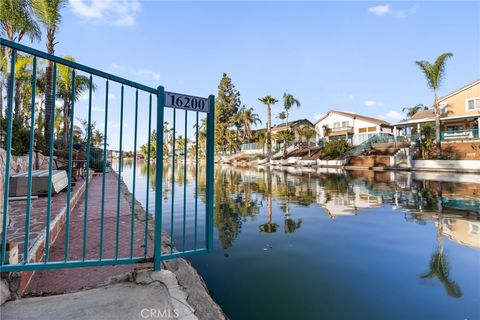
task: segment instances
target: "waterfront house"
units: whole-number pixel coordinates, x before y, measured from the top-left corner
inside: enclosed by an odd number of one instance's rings
[[[480,79],[479,79],[456,90],[439,99],[440,110],[441,114],[440,119],[441,141],[443,142],[471,140],[475,140],[479,138],[480,101]],[[396,128],[405,128],[417,132],[420,128],[421,124],[435,121],[435,117],[434,108],[417,112],[409,119],[392,125]]]
[[[321,117],[315,124],[315,129],[317,132],[317,141],[323,140],[344,139],[354,146],[360,144],[375,135],[381,134],[384,135],[394,135],[393,128],[387,121],[346,112],[331,110]]]
[[[271,127],[272,142],[272,146],[274,150],[279,150],[283,142],[276,140],[276,134],[283,130],[287,130],[288,129],[293,130],[295,136],[293,141],[289,142],[289,145],[293,145],[297,144],[302,141],[305,142],[305,138],[300,136],[297,131],[299,128],[308,127],[314,128],[314,124],[307,119],[300,119],[295,121],[291,121],[287,123],[282,123]],[[312,137],[312,141],[314,140]]]

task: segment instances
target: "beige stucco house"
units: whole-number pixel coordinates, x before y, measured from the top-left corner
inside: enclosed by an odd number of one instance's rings
[[[480,116],[480,79],[479,79],[460,88],[439,99],[439,102],[441,114],[440,118],[441,124],[441,141],[464,140],[479,139],[478,127]],[[400,128],[415,128],[418,130],[422,123],[435,121],[435,114],[433,108],[426,110],[417,112],[411,119],[397,123],[391,124],[395,127]]]

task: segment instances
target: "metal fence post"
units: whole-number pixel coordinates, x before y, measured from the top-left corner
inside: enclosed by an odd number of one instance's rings
[[[161,268],[162,242],[162,193],[163,171],[163,129],[164,117],[165,95],[164,86],[159,86],[157,90],[157,128],[156,132],[157,136],[156,147],[156,170],[155,193],[155,226],[154,249],[154,270],[158,272]]]
[[[212,94],[209,97],[209,112],[207,115],[207,142],[206,165],[206,224],[207,246],[207,250],[210,251],[213,249],[213,221],[214,199],[214,167],[215,139],[215,98]]]

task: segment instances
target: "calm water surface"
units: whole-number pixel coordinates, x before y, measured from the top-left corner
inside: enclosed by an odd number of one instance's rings
[[[275,169],[266,171],[218,166],[215,173],[214,252],[188,258],[204,279],[215,300],[232,319],[480,319],[480,175],[375,172],[355,171]],[[194,209],[195,167],[178,164],[175,171],[175,185],[173,233],[176,247],[192,247],[195,241],[191,236],[195,228]],[[171,167],[164,167],[164,226],[172,226]],[[204,168],[199,168],[199,190],[197,226],[198,245],[203,245],[203,231]],[[146,207],[146,164],[138,162],[136,170],[136,197]],[[133,168],[127,161],[123,169],[124,181],[131,187]],[[154,182],[149,181],[149,212],[154,208]],[[183,242],[182,233],[184,212],[186,217],[187,239]],[[153,171],[151,180],[156,181]]]

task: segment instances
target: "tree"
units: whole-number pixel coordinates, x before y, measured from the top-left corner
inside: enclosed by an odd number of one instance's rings
[[[243,141],[249,141],[252,137],[252,133],[251,126],[253,125],[257,125],[258,123],[262,123],[257,113],[255,113],[253,108],[249,108],[243,107],[239,110],[238,119],[241,124],[243,128]]]
[[[283,141],[283,155],[285,158],[286,154],[287,146],[288,142],[292,141],[295,137],[294,133],[290,130],[286,129],[288,130],[283,130],[279,131],[276,135],[276,139]]]
[[[303,126],[299,131],[299,135],[305,137],[307,145],[308,151],[308,156],[310,157],[311,152],[310,143],[311,138],[315,136],[316,134],[316,130],[309,126]]]
[[[300,101],[295,98],[292,94],[288,94],[286,91],[283,95],[284,108],[285,110],[286,116],[287,128],[289,128],[289,110],[294,106],[300,107],[301,105]]]
[[[272,105],[278,102],[278,100],[273,97],[269,95],[259,98],[260,103],[261,102],[267,106],[267,130],[266,134],[267,152],[267,157],[271,156],[272,143],[271,138],[271,105]]]
[[[437,58],[434,64],[432,64],[424,60],[415,62],[420,68],[424,74],[427,81],[428,87],[433,90],[434,94],[434,101],[433,106],[435,115],[436,139],[436,150],[438,156],[441,152],[440,133],[440,121],[441,111],[439,107],[438,98],[438,94],[437,92],[445,75],[445,68],[447,59],[453,57],[453,53],[444,53]]]
[[[14,116],[17,118],[21,116],[22,106],[24,101],[27,100],[30,95],[31,91],[31,85],[32,63],[32,58],[25,56],[17,55],[15,63],[15,78],[14,89],[15,93],[14,100]]]
[[[328,138],[328,137],[331,132],[331,128],[327,125],[323,125],[322,130],[323,128],[323,132],[324,138]]]
[[[187,140],[181,135],[176,140],[176,144],[175,148],[182,154],[184,153],[186,144],[187,144]]]
[[[13,41],[20,42],[25,35],[32,41],[40,39],[41,34],[39,26],[32,17],[31,0],[11,0],[7,1],[0,1],[0,34],[5,34],[8,40]],[[9,61],[11,56],[11,49],[4,47],[1,53],[1,59],[0,66],[5,64],[5,68],[2,68],[2,72],[5,75],[4,79],[8,79],[8,71],[10,67]],[[3,116],[3,79],[0,79],[0,116]],[[8,81],[7,84],[7,92],[8,90]]]
[[[64,65],[58,65],[57,80],[57,97],[63,100],[63,116],[64,120],[63,135],[63,143],[65,147],[68,146],[69,136],[69,127],[71,114],[71,106],[72,102],[78,101],[82,93],[89,88],[89,79],[87,76],[79,75],[75,75],[75,84],[73,89],[72,77],[72,69]],[[74,58],[65,55],[64,59],[75,62]],[[74,90],[73,95],[74,101],[71,101],[72,89]],[[97,87],[93,84],[92,90],[94,91]]]
[[[277,116],[277,118],[281,120],[283,124],[284,122],[285,124],[285,120],[287,117],[287,115],[285,111],[280,112]]]
[[[216,99],[215,118],[216,122],[215,129],[215,142],[217,146],[225,146],[227,143],[226,137],[228,131],[233,124],[236,115],[241,104],[240,97],[240,93],[235,88],[230,77],[225,73],[224,73],[218,87],[218,93]]]
[[[30,41],[39,40],[41,36],[40,28],[32,16],[32,0],[8,0],[0,2],[0,30],[6,34],[8,40],[13,41],[20,42],[25,35],[30,38]]]
[[[45,28],[47,32],[46,45],[47,53],[54,55],[55,50],[56,41],[55,43],[56,32],[62,17],[60,11],[66,5],[66,0],[33,0],[33,10],[39,21]],[[52,89],[53,83],[53,62],[48,60],[46,69],[45,88],[45,113],[44,115],[46,124],[50,124],[52,111],[55,106]],[[49,125],[46,125],[44,129],[44,133],[47,144],[48,144],[51,138],[51,129]]]
[[[411,118],[418,112],[424,110],[428,110],[428,107],[427,107],[422,104],[418,104],[412,107],[404,107],[402,110],[402,112],[406,112],[406,116],[410,119]]]

